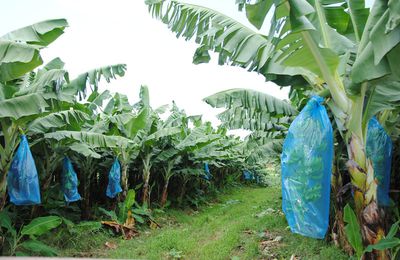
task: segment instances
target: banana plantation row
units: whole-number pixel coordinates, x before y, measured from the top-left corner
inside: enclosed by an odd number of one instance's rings
[[[1,248],[2,254],[17,255],[31,254],[54,255],[56,251],[36,238],[63,223],[73,230],[74,223],[95,218],[100,214],[110,217],[112,221],[102,223],[115,228],[129,238],[135,234],[134,220],[145,223],[149,216],[148,208],[153,203],[163,208],[167,203],[197,205],[205,199],[204,195],[240,179],[242,170],[262,168],[262,161],[257,153],[249,153],[248,147],[255,144],[251,138],[245,141],[233,136],[228,135],[225,127],[214,128],[210,122],[203,122],[201,115],[188,115],[174,103],[154,109],[150,106],[149,89],[145,86],[141,86],[139,102],[131,105],[125,95],[108,91],[99,92],[98,85],[101,79],[109,82],[125,74],[126,66],[122,64],[103,67],[82,74],[71,80],[61,59],[57,58],[42,66],[41,50],[59,37],[67,26],[67,22],[63,19],[46,21],[11,32],[0,38],[0,121],[1,125],[0,206]],[[81,222],[97,226],[100,222]],[[212,96],[207,99],[211,102],[216,98]],[[133,205],[137,210],[132,213]]]

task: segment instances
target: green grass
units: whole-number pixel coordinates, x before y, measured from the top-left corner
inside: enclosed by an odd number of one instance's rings
[[[162,225],[162,229],[144,231],[139,237],[130,240],[110,239],[106,240],[117,244],[118,249],[104,249],[100,247],[89,255],[112,258],[161,259],[170,259],[182,257],[184,259],[267,259],[271,258],[288,259],[292,254],[303,259],[347,259],[346,255],[338,249],[328,244],[324,241],[307,238],[292,233],[288,230],[286,221],[280,210],[281,206],[281,193],[279,188],[261,188],[245,187],[234,189],[220,196],[219,201],[203,207],[198,211],[188,211],[170,210],[159,220]],[[283,239],[275,243],[270,241],[280,235]],[[255,216],[266,210],[268,212],[262,216]]]

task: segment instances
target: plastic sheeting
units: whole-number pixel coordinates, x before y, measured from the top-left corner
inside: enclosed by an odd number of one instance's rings
[[[384,206],[388,206],[390,203],[389,193],[390,183],[391,166],[392,156],[392,141],[383,128],[375,117],[370,120],[368,124],[367,139],[367,143],[366,147],[367,155],[371,160],[373,165],[374,173],[375,177],[378,181],[377,194],[378,204]]]
[[[122,190],[120,183],[121,177],[121,168],[118,159],[115,159],[113,164],[109,173],[108,185],[107,186],[106,192],[106,196],[110,198],[115,198]]]
[[[327,231],[329,222],[330,188],[330,183],[333,159],[333,133],[331,123],[325,108],[322,104],[323,100],[320,96],[313,96],[293,122],[290,127],[286,138],[283,145],[283,150],[281,158],[282,174],[282,207],[292,232],[306,236],[320,239],[324,238]]]
[[[78,180],[77,175],[69,158],[68,157],[64,157],[63,164],[63,169],[61,177],[61,184],[62,190],[64,194],[65,201],[69,203],[77,201],[81,199],[81,197],[78,191]]]
[[[39,182],[38,175],[34,160],[31,153],[27,139],[25,135],[21,135],[21,140],[19,146],[13,159],[7,176],[8,192],[10,198],[10,202],[16,205],[33,205],[41,203]]]

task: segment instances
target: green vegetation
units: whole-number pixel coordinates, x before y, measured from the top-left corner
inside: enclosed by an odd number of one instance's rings
[[[126,65],[122,64],[101,67],[84,73],[71,80],[60,58],[56,58],[43,66],[39,51],[58,38],[68,25],[66,20],[50,20],[19,29],[0,37],[0,108],[0,124],[1,128],[0,143],[0,212],[4,218],[0,223],[0,254],[5,255],[57,255],[57,251],[41,241],[51,229],[57,227],[52,234],[57,238],[53,246],[61,248],[79,242],[75,239],[83,236],[80,232],[96,232],[103,228],[118,236],[122,234],[126,240],[138,235],[140,229],[146,226],[157,227],[152,214],[158,208],[199,206],[210,195],[217,193],[228,184],[237,183],[241,180],[242,170],[261,170],[257,175],[262,182],[269,154],[258,154],[254,156],[248,148],[250,141],[228,134],[226,126],[213,127],[210,122],[203,121],[201,115],[188,115],[174,103],[153,109],[150,105],[149,88],[141,86],[138,103],[131,104],[126,95],[97,90],[100,80],[110,81],[125,75]],[[106,196],[109,170],[117,158],[121,165],[119,194],[111,198]],[[53,218],[59,220],[58,224],[37,236],[23,233],[28,224],[44,218]],[[33,159],[28,167],[22,164],[26,160],[15,156],[19,146],[19,135],[27,136],[24,148],[31,150]],[[66,200],[64,194],[73,188],[77,195],[75,200]],[[78,180],[69,186],[62,180],[68,176]],[[15,192],[14,201],[6,199],[12,187]],[[29,200],[33,190],[37,196],[37,200]],[[62,164],[63,157],[73,164]],[[33,172],[27,177],[27,168]],[[29,185],[31,180],[35,180],[34,185]],[[12,183],[7,176],[12,176]]]
[[[377,243],[384,238],[388,231],[384,222],[386,209],[379,206],[377,200],[377,181],[375,176],[373,163],[366,153],[366,141],[368,121],[375,115],[391,136],[398,140],[399,108],[400,72],[396,63],[400,56],[400,6],[398,1],[386,0],[374,0],[371,8],[367,8],[364,0],[285,0],[279,1],[269,0],[251,1],[241,0],[235,1],[239,10],[245,12],[251,27],[246,26],[232,18],[210,8],[185,3],[175,0],[146,0],[151,15],[164,23],[179,37],[195,40],[199,46],[193,57],[193,63],[197,64],[210,62],[209,50],[218,53],[218,63],[236,66],[262,74],[267,81],[271,81],[282,87],[290,87],[290,96],[294,106],[301,108],[307,98],[314,93],[327,98],[326,103],[334,123],[336,141],[339,145],[336,150],[337,167],[333,181],[334,198],[345,185],[351,186],[354,196],[346,200],[353,207],[361,229],[363,247]],[[278,116],[270,108],[273,98],[269,97],[269,105],[258,106],[257,102],[246,102],[243,106],[249,112],[239,113],[230,113],[233,101],[228,98],[221,102],[212,106],[228,108],[223,116],[236,127],[251,127],[263,130],[266,122],[274,123],[273,117]],[[343,203],[335,203],[335,226],[339,228],[334,234],[346,250],[352,251],[346,241],[343,219]],[[390,255],[388,251],[380,250],[367,254],[367,258],[389,259]],[[225,92],[235,100],[248,99],[248,91],[239,91],[234,95],[230,90]]]
[[[272,187],[263,188],[257,187],[234,187],[219,195],[217,200],[212,200],[196,210],[176,210],[170,209],[155,219],[161,224],[162,228],[154,230],[150,230],[131,240],[116,240],[105,235],[94,238],[95,242],[89,238],[84,239],[77,248],[82,248],[84,244],[96,245],[92,250],[80,252],[79,250],[71,249],[61,252],[61,255],[70,256],[85,256],[119,258],[154,259],[171,259],[180,257],[184,259],[254,259],[274,256],[278,259],[287,259],[294,255],[303,259],[347,259],[346,255],[338,249],[324,241],[307,238],[291,233],[287,228],[287,224],[284,216],[280,210],[281,206],[280,189]],[[112,249],[103,246],[107,242],[111,244],[115,244],[116,248]],[[87,245],[86,250],[92,247]]]
[[[239,11],[244,11],[253,28],[249,28],[229,17],[212,9],[171,0],[146,0],[150,13],[167,25],[176,34],[188,40],[193,39],[200,45],[194,54],[193,64],[210,62],[209,51],[217,52],[220,64],[238,66],[258,73],[282,87],[290,87],[290,102],[279,100],[264,93],[243,89],[231,89],[207,97],[203,100],[213,107],[225,109],[218,117],[223,122],[217,128],[202,120],[201,115],[188,115],[174,103],[157,108],[151,107],[149,89],[142,85],[137,103],[131,104],[126,95],[98,90],[100,80],[110,81],[125,75],[126,64],[116,64],[97,68],[70,79],[61,58],[56,58],[44,65],[40,52],[62,35],[68,24],[64,19],[48,20],[16,30],[0,37],[0,251],[4,255],[58,255],[57,248],[67,255],[76,255],[80,248],[91,251],[90,247],[119,248],[92,252],[97,256],[155,258],[188,258],[211,259],[271,257],[285,258],[295,256],[321,259],[340,258],[343,254],[325,242],[304,238],[290,233],[280,209],[279,188],[236,188],[221,196],[221,191],[242,181],[242,170],[256,172],[258,182],[263,183],[272,173],[268,163],[276,161],[290,124],[312,94],[323,96],[334,129],[335,151],[332,178],[332,229],[327,236],[351,255],[368,259],[387,259],[396,255],[400,247],[398,197],[392,207],[382,207],[377,200],[376,166],[366,152],[368,122],[375,115],[394,142],[394,171],[399,168],[400,154],[400,105],[400,71],[396,63],[400,56],[400,4],[394,0],[376,0],[371,8],[366,8],[364,0],[236,0]],[[42,201],[40,205],[27,205],[26,200],[17,207],[7,200],[10,185],[16,185],[17,194],[28,181],[24,178],[14,178],[21,181],[9,182],[8,178],[19,145],[20,135],[27,137],[38,171]],[[65,204],[60,183],[62,171],[61,159],[69,157],[77,174],[82,200]],[[121,192],[116,198],[105,197],[109,171],[116,158],[121,164]],[[228,134],[228,129],[246,129],[252,132],[243,140]],[[306,171],[299,186],[318,176]],[[302,191],[311,201],[317,194],[303,187]],[[262,29],[267,18],[271,20],[266,34]],[[399,182],[398,174],[392,174],[396,188]],[[312,165],[321,165],[319,158],[313,158]],[[303,131],[308,131],[308,122],[304,121]],[[292,150],[294,157],[302,151]],[[209,202],[217,196],[218,202]]]

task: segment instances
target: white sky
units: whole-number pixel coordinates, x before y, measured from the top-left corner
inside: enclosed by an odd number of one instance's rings
[[[143,0],[116,0],[112,1],[102,0],[63,0],[0,0],[1,11],[0,20],[0,36],[12,30],[44,20],[56,18],[66,18],[70,25],[62,36],[42,52],[45,63],[58,56],[66,63],[66,68],[70,73],[72,78],[78,74],[97,67],[126,62],[128,69],[126,76],[103,86],[111,91],[127,94],[131,103],[138,99],[140,84],[148,85],[150,90],[151,103],[154,108],[164,104],[170,104],[173,99],[180,108],[185,109],[188,114],[204,114],[204,119],[216,122],[214,115],[219,111],[212,108],[202,101],[204,97],[226,89],[235,88],[249,88],[265,92],[269,94],[283,99],[287,97],[287,90],[281,90],[271,82],[265,82],[264,78],[254,72],[250,73],[241,68],[226,66],[219,66],[215,57],[209,64],[192,65],[192,57],[197,45],[175,37],[163,23],[151,17]],[[194,3],[213,8],[230,16],[249,26],[244,13],[238,12],[234,0],[187,0],[186,2]]]

